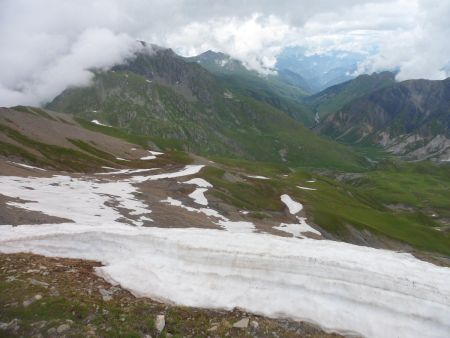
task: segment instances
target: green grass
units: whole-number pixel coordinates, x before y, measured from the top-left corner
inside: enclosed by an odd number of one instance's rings
[[[80,171],[92,171],[103,165],[108,165],[109,162],[97,157],[91,156],[83,152],[68,148],[47,144],[33,140],[15,130],[4,125],[0,124],[0,132],[3,132],[7,136],[26,147],[38,151],[46,159],[45,162],[58,169]],[[14,150],[18,151],[16,155],[22,155],[27,159],[34,163],[43,161],[37,159],[26,151],[12,145],[4,146],[3,152],[7,152],[12,156],[11,151]]]
[[[283,212],[284,206],[280,201],[280,195],[286,193],[303,204],[309,220],[329,232],[344,240],[350,241],[354,239],[349,227],[359,230],[368,230],[375,235],[406,243],[419,250],[450,255],[450,236],[435,229],[443,225],[430,215],[435,213],[442,217],[450,217],[450,172],[447,166],[438,166],[432,163],[409,164],[400,162],[393,164],[389,161],[381,165],[377,169],[358,174],[353,180],[341,181],[309,171],[297,170],[285,176],[289,169],[258,162],[248,162],[222,159],[220,162],[224,169],[207,167],[201,171],[200,175],[215,186],[208,192],[242,209],[248,210],[258,218],[267,217],[267,212]],[[255,175],[266,175],[270,180],[245,179],[236,183],[226,179],[225,170],[237,176],[243,172]],[[404,204],[412,207],[411,211],[389,209],[388,204]],[[297,185],[310,187],[318,190],[312,191],[297,189]],[[314,183],[306,183],[313,178],[317,181]]]
[[[87,120],[80,118],[75,118],[76,121],[83,127],[87,129],[92,131],[101,133],[110,136],[121,139],[128,142],[144,147],[148,147],[148,145],[150,138],[146,136],[131,134],[121,129],[112,127],[108,127],[95,124]]]
[[[68,141],[82,150],[96,157],[105,159],[106,160],[116,162],[116,157],[109,153],[102,151],[87,143],[81,140],[69,139],[67,139]]]
[[[152,142],[164,149],[172,149],[183,150],[205,156],[216,156],[276,163],[284,161],[292,167],[337,168],[341,170],[362,170],[367,164],[362,157],[355,153],[348,147],[318,136],[284,112],[267,103],[235,92],[234,99],[223,98],[224,89],[215,82],[211,84],[211,88],[192,88],[202,96],[195,98],[183,95],[182,91],[172,86],[161,85],[156,82],[149,84],[144,77],[132,72],[118,71],[113,72],[98,73],[92,87],[75,89],[62,95],[49,105],[52,109],[71,113],[78,117],[77,121],[86,128],[123,139],[142,146]],[[125,128],[128,132],[114,128],[96,125],[86,120],[98,119],[108,124]],[[105,91],[107,95],[101,95]]]

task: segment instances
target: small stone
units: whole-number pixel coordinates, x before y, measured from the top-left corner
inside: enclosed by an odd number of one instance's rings
[[[35,300],[36,299],[33,298],[23,301],[22,305],[24,306],[22,307],[27,307],[32,304]]]
[[[148,334],[147,334],[143,337],[146,338],[152,338],[152,336]]]
[[[233,326],[235,328],[241,328],[243,329],[248,327],[249,323],[249,318],[244,318],[240,320],[239,321],[234,323]]]
[[[57,332],[56,328],[53,327],[49,329],[48,328],[47,333],[50,335],[52,335],[56,333]]]
[[[68,324],[63,324],[59,326],[58,327],[56,330],[58,334],[61,334],[69,330],[70,329],[70,325]]]
[[[42,295],[38,294],[37,293],[34,297],[35,300],[41,300],[42,299]]]
[[[165,326],[165,316],[163,315],[157,315],[156,317],[155,326],[158,331],[158,332],[162,332]]]
[[[259,323],[256,321],[254,320],[250,322],[250,326],[255,330],[257,330],[259,327]]]
[[[103,301],[108,301],[112,300],[112,298],[111,294],[108,290],[101,288],[100,287],[99,291],[102,296]]]
[[[206,331],[211,332],[218,330],[217,329],[219,328],[217,327],[219,326],[215,325],[213,326]]]
[[[60,296],[60,292],[54,287],[51,287],[50,292],[49,291],[50,296],[54,297],[58,297]]]
[[[41,281],[39,281],[35,279],[31,278],[32,279],[29,279],[31,284],[34,285],[38,286],[42,286],[46,288],[50,285],[49,284]]]
[[[17,319],[13,319],[8,325],[8,330],[12,330],[16,334],[20,327],[19,324],[19,319],[15,318]]]

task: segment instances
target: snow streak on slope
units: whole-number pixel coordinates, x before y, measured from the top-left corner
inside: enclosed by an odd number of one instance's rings
[[[278,226],[275,226],[274,229],[280,230],[289,233],[291,233],[294,237],[305,238],[300,234],[310,232],[315,234],[321,236],[321,233],[317,230],[313,228],[308,224],[306,222],[306,218],[302,217],[296,217],[299,222],[299,223],[290,224],[282,223]]]
[[[41,171],[46,171],[46,169],[40,168],[34,166],[28,165],[21,163],[19,163],[11,161],[7,161],[8,163],[18,166],[28,169],[40,170]]]
[[[205,180],[201,178],[194,178],[184,182],[182,183],[186,184],[191,184],[199,186],[197,187],[207,188],[211,188],[213,187],[212,184],[211,184]]]
[[[135,187],[128,182],[105,182],[81,180],[62,176],[49,178],[0,177],[1,194],[35,202],[22,204],[27,208],[44,212],[50,215],[72,219],[75,223],[40,225],[0,226],[0,252],[19,252],[24,251],[53,256],[99,260],[105,265],[97,270],[111,282],[120,284],[137,295],[144,295],[185,305],[231,309],[236,306],[269,316],[286,316],[296,319],[307,319],[330,329],[357,332],[369,337],[448,337],[450,328],[450,270],[417,260],[411,255],[324,240],[286,238],[254,233],[233,233],[225,231],[200,229],[174,229],[134,227],[116,221],[121,215],[108,202],[115,202],[139,216],[149,212],[142,203],[134,199]]]
[[[206,206],[208,205],[208,202],[204,194],[208,189],[206,188],[197,188],[190,195],[189,193],[189,197],[193,199],[195,203]]]
[[[289,195],[285,194],[284,194],[280,196],[281,201],[288,207],[290,213],[292,214],[296,214],[302,210],[303,208],[302,204],[299,203],[293,200]]]
[[[300,186],[297,186],[297,188],[304,190],[316,191],[317,190],[316,188],[312,188]]]
[[[188,195],[191,198],[198,204],[206,206],[209,203],[204,195],[204,193],[209,190],[207,189],[213,187],[210,183],[205,180],[201,178],[194,178],[190,180],[182,183],[188,184],[192,184],[197,185],[198,188],[194,190],[195,191]]]
[[[249,175],[246,177],[257,179],[265,180],[269,180],[269,178],[264,176],[257,176]]]
[[[144,172],[151,171],[159,169],[160,168],[152,168],[148,169],[123,169],[115,171],[98,173],[95,175],[111,175],[130,174],[140,173]],[[103,167],[106,169],[110,169],[112,168]],[[113,167],[112,169],[114,169]]]
[[[137,183],[142,182],[149,180],[155,180],[173,178],[181,177],[196,174],[205,166],[203,165],[187,165],[181,170],[176,172],[160,174],[147,176],[136,176],[132,178],[132,181]]]

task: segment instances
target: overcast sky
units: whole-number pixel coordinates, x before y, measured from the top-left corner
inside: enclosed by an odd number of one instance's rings
[[[307,47],[312,53],[325,53],[333,49],[363,52],[376,49],[377,54],[371,54],[358,66],[361,73],[399,67],[398,80],[417,78],[442,79],[450,75],[443,68],[450,65],[450,0],[228,0],[0,0],[0,106],[23,104],[43,104],[71,85],[87,85],[92,78],[91,68],[108,68],[132,56],[137,47],[136,38],[172,48],[182,55],[194,55],[210,49],[227,53],[243,61],[249,67],[260,71],[275,64],[276,56],[284,47],[299,45]]]

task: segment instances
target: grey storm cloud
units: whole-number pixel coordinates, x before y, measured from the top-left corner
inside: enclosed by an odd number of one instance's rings
[[[139,46],[135,40],[143,40],[169,47],[184,55],[192,55],[211,49],[222,51],[242,60],[248,67],[263,72],[274,65],[277,55],[285,46],[302,45],[320,54],[334,49],[363,52],[376,49],[377,53],[368,55],[367,59],[359,65],[359,72],[369,72],[385,69],[399,68],[399,79],[420,78],[440,79],[447,76],[450,51],[447,41],[450,31],[450,2],[446,0],[396,0],[392,1],[336,0],[238,0],[223,1],[191,0],[0,0],[0,105],[28,104],[33,105],[44,104],[69,86],[81,86],[89,84],[93,76],[91,69],[106,69],[133,56]]]

